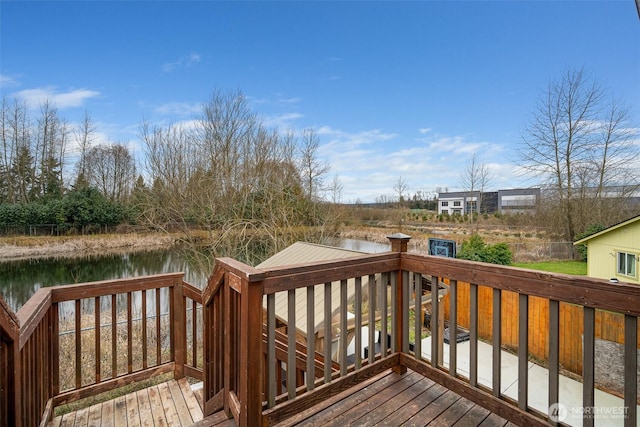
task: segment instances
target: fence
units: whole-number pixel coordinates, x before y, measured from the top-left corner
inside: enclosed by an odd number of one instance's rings
[[[579,255],[572,242],[521,242],[517,243],[510,243],[508,244],[513,254],[514,261],[518,262],[522,262],[544,260],[570,260],[579,259]]]
[[[560,302],[560,336],[559,362],[561,367],[579,376],[583,375],[583,345],[584,323],[582,306]],[[549,300],[531,296],[529,302],[528,323],[529,327],[528,340],[529,355],[545,365],[549,356]],[[518,350],[518,294],[508,291],[503,291],[501,305],[501,335],[503,347],[514,351]],[[595,319],[595,338],[618,344],[624,344],[624,314],[601,310],[596,310]],[[478,337],[492,342],[493,297],[492,288],[479,286],[478,291],[478,316],[477,321]],[[458,310],[458,325],[464,328],[470,328],[470,288],[469,283],[458,282],[457,298]],[[449,319],[450,313],[449,294],[443,300],[445,311],[445,319]],[[637,334],[640,343],[640,330]]]

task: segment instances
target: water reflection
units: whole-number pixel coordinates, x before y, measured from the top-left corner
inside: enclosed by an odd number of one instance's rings
[[[109,254],[91,255],[74,258],[49,258],[29,259],[6,262],[0,262],[0,293],[10,307],[16,311],[41,287],[134,277],[157,274],[183,272],[188,283],[200,288],[205,286],[211,270],[210,263],[198,263],[194,261],[194,253],[176,247],[171,249],[147,251],[124,254]],[[324,243],[330,245],[368,253],[384,252],[390,250],[390,245],[354,239],[337,239]],[[233,255],[227,255],[254,266],[267,257],[266,248],[259,246],[250,248],[252,253],[240,253]],[[214,256],[201,253],[195,255],[212,260]]]
[[[51,258],[29,259],[0,263],[0,293],[11,308],[16,311],[41,287],[142,276],[156,274],[179,272],[184,272],[186,281],[198,287],[204,287],[209,273],[190,261],[190,257],[182,250],[175,248],[167,250],[159,250],[122,254],[95,255],[73,258]]]

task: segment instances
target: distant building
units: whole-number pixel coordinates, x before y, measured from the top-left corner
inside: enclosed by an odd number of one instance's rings
[[[506,189],[493,192],[470,191],[439,193],[438,204],[438,214],[446,213],[450,215],[458,214],[463,215],[473,212],[488,213],[526,213],[535,211],[537,205],[540,198],[540,188],[528,188],[526,189]]]

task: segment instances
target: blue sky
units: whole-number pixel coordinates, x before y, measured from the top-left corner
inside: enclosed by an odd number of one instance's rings
[[[515,150],[543,89],[568,68],[583,68],[630,106],[635,124],[640,124],[640,20],[633,0],[581,1],[426,1],[396,2],[350,1],[301,2],[145,1],[4,1],[0,2],[0,91],[4,97],[26,99],[34,109],[47,97],[72,124],[80,121],[87,109],[98,128],[101,141],[125,143],[134,151],[141,150],[137,135],[142,118],[161,124],[189,119],[216,89],[243,92],[264,122],[286,129],[314,128],[321,141],[320,155],[332,166],[326,181],[337,176],[343,187],[343,202],[370,201],[381,195],[394,195],[393,185],[402,177],[410,192],[460,188],[460,174],[474,152],[491,169],[495,189],[535,185],[517,173]]]

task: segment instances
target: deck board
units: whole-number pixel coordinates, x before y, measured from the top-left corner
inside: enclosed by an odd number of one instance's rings
[[[90,426],[108,427],[113,426],[137,426],[141,427],[150,426],[160,427],[167,426],[189,426],[203,419],[202,409],[196,397],[186,379],[173,380],[121,396],[109,401],[92,405],[88,407],[56,417],[49,423],[50,427],[67,426],[71,427]],[[217,422],[205,424],[210,425],[229,424],[225,416]]]
[[[503,419],[427,378],[411,371],[401,375],[390,372],[377,377],[374,382],[355,392],[350,390],[316,406],[305,411],[304,415],[299,414],[284,421],[276,426],[339,426],[425,426],[429,425],[444,426],[504,426],[508,423]]]
[[[126,408],[126,400],[124,395],[114,399],[114,426],[118,426],[127,425]]]
[[[166,427],[169,425],[166,416],[164,406],[163,406],[159,391],[157,386],[153,386],[148,389],[148,392],[150,404],[153,409],[152,414],[153,420],[156,427]]]
[[[110,400],[103,403],[102,406],[101,427],[110,427],[114,426],[114,400]]]
[[[411,371],[400,375],[389,370],[318,404],[278,424],[279,427],[292,426],[408,426],[460,426],[505,427],[509,425],[506,420],[473,403],[431,380]],[[186,380],[182,379],[166,382],[70,413],[55,418],[49,426],[156,426],[200,426],[235,427],[236,423],[222,412],[203,418],[201,404]]]

